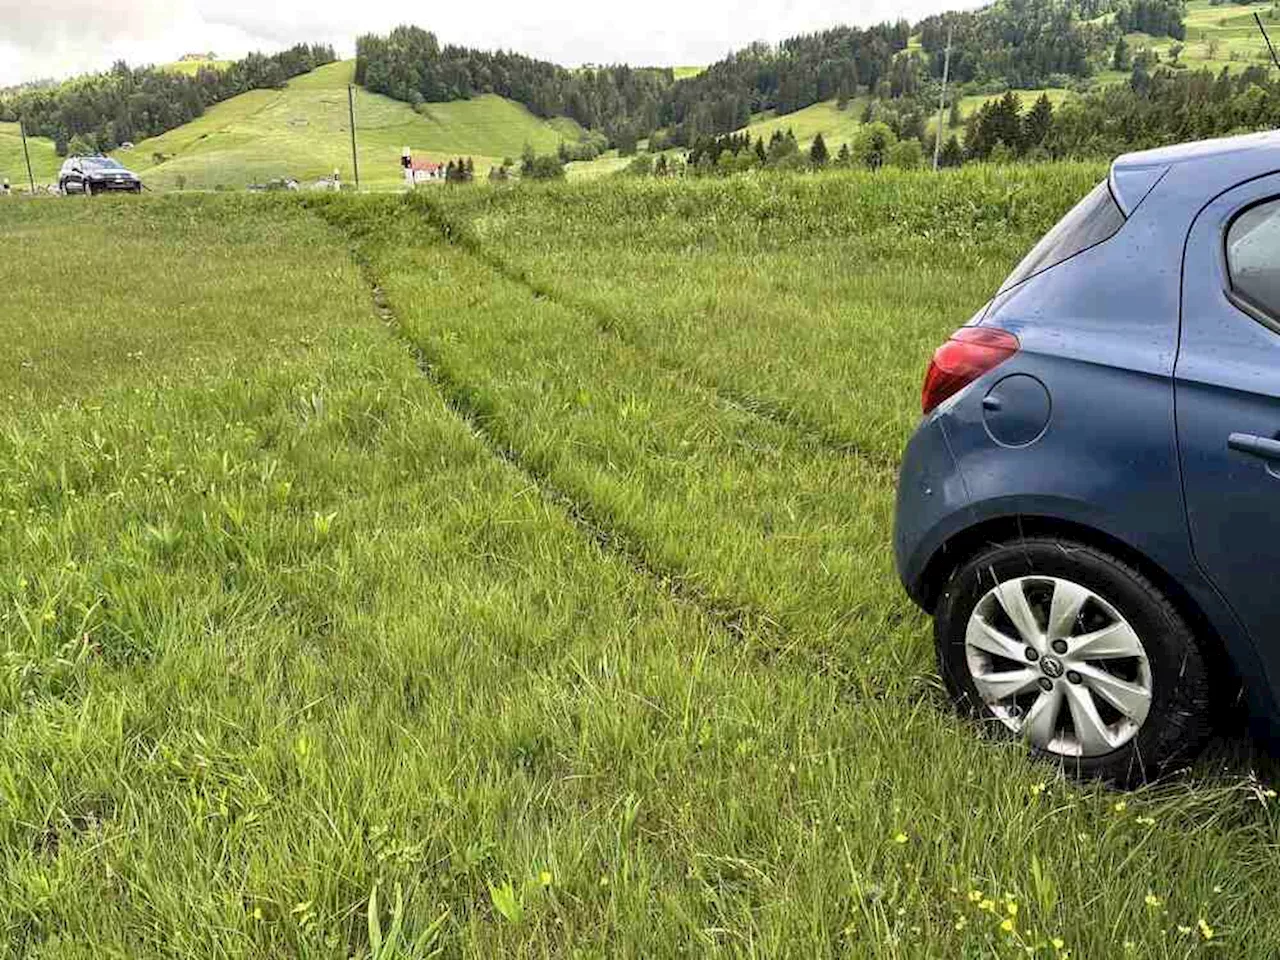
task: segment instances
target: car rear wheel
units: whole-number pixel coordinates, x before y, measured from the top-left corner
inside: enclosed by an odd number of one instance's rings
[[[1191,629],[1167,597],[1136,569],[1096,548],[1052,538],[1020,541],[988,549],[956,570],[945,590],[934,618],[940,667],[946,686],[963,713],[989,722],[993,731],[1023,739],[1035,755],[1057,761],[1074,774],[1131,785],[1161,774],[1197,753],[1210,731],[1211,690],[1207,668]]]

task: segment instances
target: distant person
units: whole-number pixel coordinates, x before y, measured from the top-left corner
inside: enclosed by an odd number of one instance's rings
[[[0,185],[0,195],[6,196],[10,196],[12,191],[9,180],[6,177]]]
[[[406,146],[402,152],[401,164],[403,169],[406,183],[411,189],[414,186],[415,182],[410,148]]]

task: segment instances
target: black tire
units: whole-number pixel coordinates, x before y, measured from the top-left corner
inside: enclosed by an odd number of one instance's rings
[[[948,583],[935,610],[935,639],[941,675],[961,714],[980,720],[992,730],[1009,737],[1016,736],[983,701],[971,675],[966,654],[966,634],[970,618],[981,599],[998,583],[1027,576],[1056,577],[1082,585],[1116,609],[1135,631],[1146,654],[1151,676],[1151,704],[1145,721],[1131,740],[1109,753],[1085,757],[1067,756],[1031,746],[1032,755],[1060,764],[1069,774],[1084,778],[1096,778],[1129,787],[1157,778],[1196,756],[1211,732],[1212,693],[1210,675],[1201,649],[1187,622],[1165,595],[1138,570],[1097,548],[1057,538],[1035,538],[990,547],[957,568]]]

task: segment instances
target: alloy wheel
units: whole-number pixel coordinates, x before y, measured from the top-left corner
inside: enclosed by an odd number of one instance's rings
[[[968,621],[965,642],[966,662],[976,690],[997,720],[1041,750],[1067,757],[1097,757],[1118,749],[1138,735],[1152,704],[1152,673],[1142,641],[1130,624],[1106,599],[1077,583],[1057,577],[1029,576],[1002,582],[979,599]]]

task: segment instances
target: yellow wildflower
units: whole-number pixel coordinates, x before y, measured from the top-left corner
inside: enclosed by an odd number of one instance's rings
[[[1017,916],[1019,908],[1016,902],[1011,901],[1006,904],[1006,909],[1010,916]]]
[[[1203,938],[1207,941],[1213,939],[1214,935],[1214,929],[1208,924],[1204,918],[1200,918],[1198,921],[1198,927]]]
[[[544,887],[548,887],[552,885],[553,879],[552,874],[548,871],[543,870],[539,875],[539,882]]]
[[[1159,907],[1162,903],[1161,899],[1152,893],[1149,892],[1145,898],[1145,902],[1148,907],[1155,908]]]
[[[1050,941],[1055,950],[1062,950],[1065,945],[1065,941],[1059,937],[1055,937]]]
[[[968,894],[968,898],[970,902],[977,903],[983,900],[984,896],[982,892],[975,890],[971,890]]]
[[[989,898],[987,899],[983,899],[979,904],[979,909],[988,912],[995,912],[995,902]]]
[[[902,832],[898,832],[892,838],[894,842],[900,845],[908,843],[908,836]]]
[[[1113,805],[1113,810],[1117,813],[1123,813],[1127,808],[1127,800],[1120,800]]]
[[[1004,932],[1009,933],[1013,932],[1014,928],[1014,922],[1011,917],[1001,921],[1000,927]]]

